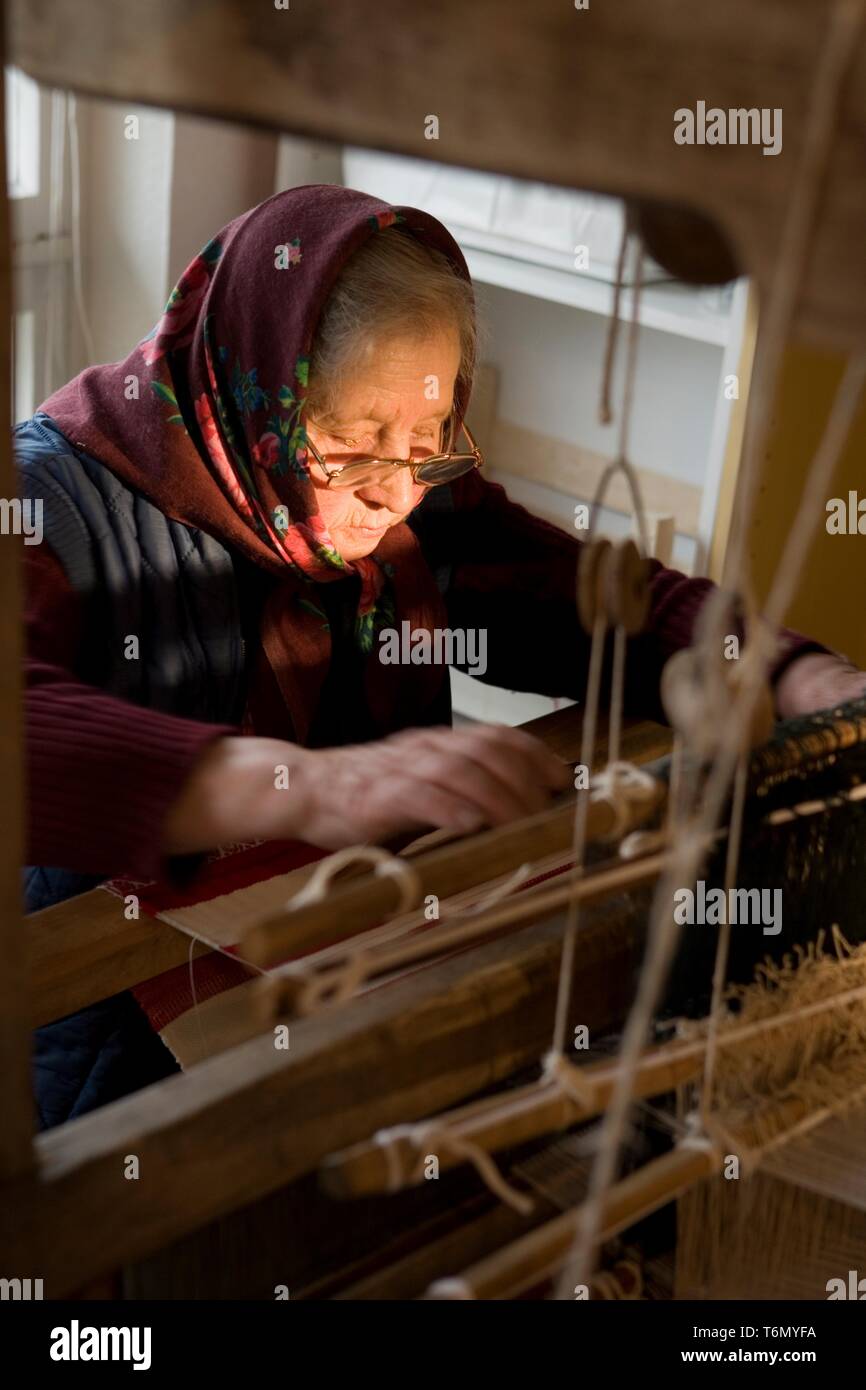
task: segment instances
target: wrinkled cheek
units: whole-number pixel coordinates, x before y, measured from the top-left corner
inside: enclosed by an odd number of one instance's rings
[[[348,523],[355,505],[352,498],[351,493],[342,493],[334,490],[321,488],[316,490],[316,494],[320,515],[325,526],[329,531],[336,530]]]

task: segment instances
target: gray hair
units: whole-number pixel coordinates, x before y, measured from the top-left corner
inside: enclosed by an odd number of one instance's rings
[[[456,272],[447,256],[399,228],[391,227],[374,232],[342,269],[321,314],[312,349],[307,406],[317,414],[327,415],[334,407],[343,382],[370,357],[383,338],[398,336],[419,339],[452,325],[459,335],[461,356],[458,380],[470,383],[475,363],[477,333],[472,286]]]

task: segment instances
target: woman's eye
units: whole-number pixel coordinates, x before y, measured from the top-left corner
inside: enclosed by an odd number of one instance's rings
[[[375,455],[377,450],[377,439],[369,433],[364,435],[347,435],[329,434],[328,438],[330,443],[356,455]],[[422,450],[427,452],[437,447],[439,436],[437,431],[430,431],[423,433],[419,433],[414,436],[410,451]]]

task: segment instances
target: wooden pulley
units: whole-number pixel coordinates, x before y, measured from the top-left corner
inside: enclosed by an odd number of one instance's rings
[[[688,648],[675,653],[667,662],[662,673],[660,689],[662,703],[669,721],[695,755],[706,761],[714,755],[734,713],[735,701],[745,678],[746,668],[743,659],[728,661],[721,657],[715,662],[708,664],[697,648]],[[775,719],[774,703],[768,682],[764,677],[748,726],[741,731],[740,745],[742,749],[758,747],[767,741],[773,731]]]
[[[695,285],[717,285],[729,283],[743,272],[736,253],[722,228],[703,213],[695,209],[656,201],[635,200],[628,203],[629,226],[640,237],[648,255],[676,278]]]
[[[697,648],[684,648],[669,658],[663,670],[660,685],[661,700],[669,723],[682,738],[687,748],[700,760],[707,761],[713,756],[731,710],[732,692],[720,660],[710,672]]]
[[[612,549],[611,542],[603,538],[595,538],[584,543],[579,556],[577,580],[577,605],[579,620],[587,633],[592,634],[600,614],[607,615],[607,591],[606,576],[610,553]]]
[[[650,601],[649,566],[633,540],[626,539],[615,544],[606,567],[607,611],[612,626],[622,626],[628,636],[632,636],[643,630],[649,613]]]

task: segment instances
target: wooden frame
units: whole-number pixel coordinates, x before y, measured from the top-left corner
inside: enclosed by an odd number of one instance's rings
[[[233,1208],[244,1205],[313,1169],[332,1149],[360,1141],[374,1128],[425,1115],[490,1085],[536,1060],[548,1045],[562,930],[553,922],[479,948],[353,1002],[353,1007],[291,1025],[288,1051],[277,1049],[273,1033],[258,1036],[191,1069],[38,1137],[34,1145],[35,1171],[2,1190],[3,1268],[39,1271],[48,1298],[68,1293],[87,1280],[151,1251]],[[640,946],[639,910],[627,920],[601,915],[581,937],[578,960],[581,973],[580,1020],[593,1030],[607,1028],[625,1013]],[[131,1154],[139,1159],[139,1179],[127,1182],[123,1171]]]
[[[340,141],[693,210],[718,225],[741,267],[765,289],[776,264],[781,222],[802,144],[817,55],[825,38],[829,7],[810,0],[730,0],[723,6],[694,5],[693,0],[619,0],[578,9],[561,1],[441,0],[434,6],[407,6],[400,0],[378,0],[375,26],[355,0],[293,0],[289,9],[246,5],[243,0],[150,0],[146,22],[133,0],[56,0],[50,5],[14,0],[8,6],[12,60],[39,81],[95,95],[236,120],[320,139]],[[820,231],[805,271],[797,323],[803,338],[845,349],[862,340],[866,318],[866,266],[860,251],[866,216],[866,187],[859,176],[866,125],[866,50],[861,48],[851,74],[825,189]],[[673,113],[700,100],[709,107],[783,110],[783,142],[780,154],[765,158],[757,145],[676,145]],[[664,211],[669,250],[676,240],[676,220]],[[429,114],[438,116],[438,139],[426,138]],[[620,94],[615,120],[611,112],[611,92]]]
[[[145,17],[133,0],[14,0],[7,7],[11,60],[44,84],[343,141],[701,211],[722,229],[741,268],[765,288],[777,259],[782,216],[802,142],[814,64],[827,19],[815,0],[735,0],[713,8],[685,0],[621,0],[580,11],[558,1],[444,0],[433,9],[380,0],[374,27],[357,0],[296,0],[288,11],[231,0],[152,0]],[[554,924],[484,947],[359,1002],[350,1012],[294,1026],[289,1054],[261,1036],[178,1076],[33,1140],[29,1061],[31,1018],[23,945],[38,923],[21,930],[19,875],[22,843],[17,545],[0,537],[0,764],[0,964],[2,1263],[7,1275],[39,1273],[49,1297],[68,1292],[85,1280],[284,1184],[331,1150],[366,1136],[373,1125],[410,1119],[457,1100],[540,1054],[559,946]],[[859,51],[825,186],[821,225],[802,288],[796,327],[805,339],[846,349],[866,334],[865,183],[857,177],[866,133],[866,51]],[[674,110],[700,99],[721,107],[782,108],[785,117],[783,154],[765,159],[756,147],[679,147],[673,141]],[[602,1023],[615,1016],[635,952],[634,931],[620,926],[582,938],[586,1022],[593,1004]],[[144,951],[103,976],[127,984],[174,961],[174,943],[157,959]],[[8,216],[0,226],[0,312],[10,321]],[[7,428],[0,451],[0,491],[16,496]],[[8,327],[0,351],[0,409],[9,417]],[[436,1047],[451,1029],[449,1070],[436,1066]],[[122,1168],[129,1153],[138,1156],[142,1178],[125,1182]],[[424,139],[428,113],[439,116],[439,140]],[[398,1085],[380,1066],[385,1055],[397,1057]],[[414,1029],[405,1053],[391,1045]],[[671,238],[671,269],[681,267]],[[612,119],[611,92],[621,103]]]

